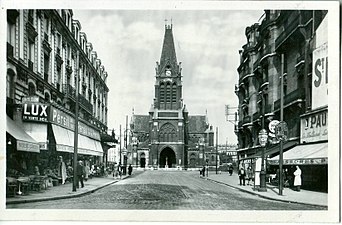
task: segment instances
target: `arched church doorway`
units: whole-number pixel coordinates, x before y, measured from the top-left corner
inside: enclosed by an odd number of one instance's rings
[[[190,156],[190,161],[189,165],[190,163],[189,167],[191,168],[195,168],[196,166],[196,156],[193,152]]]
[[[140,156],[140,166],[141,168],[145,168],[146,161],[145,154],[146,153],[141,153]]]
[[[161,151],[160,155],[160,159],[159,164],[160,168],[162,168],[169,167],[167,168],[175,167],[176,163],[176,157],[175,152],[169,147],[167,147]]]

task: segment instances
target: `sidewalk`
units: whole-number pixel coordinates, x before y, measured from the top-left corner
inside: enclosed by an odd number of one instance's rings
[[[246,180],[246,186],[239,186],[239,178],[237,174],[234,174],[230,177],[228,173],[216,174],[213,172],[209,172],[209,176],[207,179],[212,181],[226,185],[240,190],[252,194],[257,195],[264,198],[268,199],[281,201],[285,202],[298,203],[318,206],[322,206],[327,207],[328,205],[328,194],[326,193],[310,191],[301,189],[300,193],[288,188],[284,188],[283,195],[280,196],[278,187],[267,185],[267,192],[260,192],[256,189],[254,191],[254,185],[248,185]]]
[[[112,174],[110,174],[106,177],[95,177],[84,182],[84,188],[77,188],[75,193],[72,190],[72,183],[66,183],[63,185],[61,184],[57,186],[50,187],[45,190],[39,191],[41,192],[35,191],[31,191],[25,195],[17,195],[14,197],[6,197],[6,204],[14,204],[32,202],[52,200],[62,199],[69,198],[78,197],[95,191],[109,185],[121,181],[117,178],[113,178]],[[121,180],[130,177],[127,175],[122,176]]]

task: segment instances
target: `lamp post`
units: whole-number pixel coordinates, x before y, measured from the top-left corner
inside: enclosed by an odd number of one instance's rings
[[[266,190],[267,192],[266,183],[266,174],[264,162],[265,158],[264,153],[265,155],[265,147],[267,142],[268,136],[267,130],[263,129],[259,132],[258,139],[259,137],[259,142],[262,147],[262,160],[261,164],[260,179],[260,186],[259,191],[265,192]]]
[[[138,168],[138,155],[137,151],[138,145],[138,139],[136,137],[132,137],[132,141],[134,152],[133,152],[135,160],[136,168]]]

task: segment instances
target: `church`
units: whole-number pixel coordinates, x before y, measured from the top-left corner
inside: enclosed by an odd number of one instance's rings
[[[205,153],[214,149],[213,143],[214,133],[212,126],[209,126],[207,115],[190,115],[183,101],[182,94],[182,70],[181,63],[177,60],[172,29],[172,25],[165,25],[165,31],[160,61],[156,63],[155,86],[154,84],[155,95],[150,109],[148,115],[137,115],[133,113],[130,124],[131,135],[130,137],[130,144],[127,150],[127,161],[137,168],[172,169],[178,169],[178,170],[202,167],[205,163]]]

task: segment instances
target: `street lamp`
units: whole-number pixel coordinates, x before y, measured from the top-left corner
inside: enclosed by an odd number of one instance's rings
[[[132,137],[132,143],[134,151],[133,153],[134,155],[135,160],[136,168],[138,168],[138,151],[137,153],[138,145],[138,139],[136,137]]]
[[[266,184],[266,174],[264,162],[265,158],[265,148],[268,138],[268,134],[266,130],[264,129],[263,129],[259,132],[258,136],[260,145],[262,146],[262,160],[261,164],[260,181],[260,186],[259,191],[263,191],[263,192],[267,191]]]

